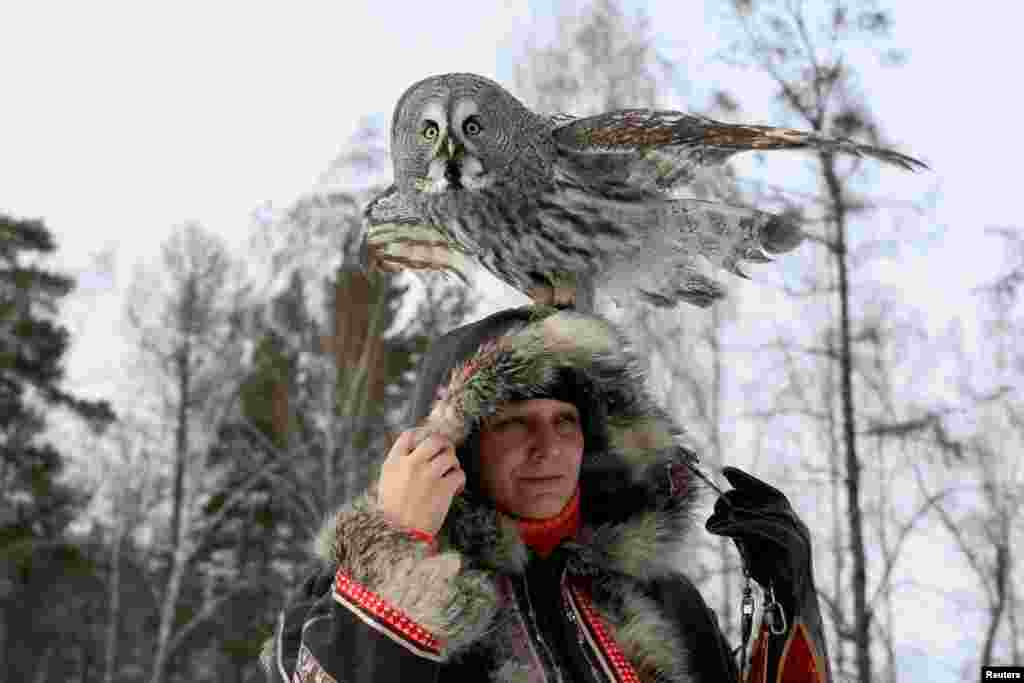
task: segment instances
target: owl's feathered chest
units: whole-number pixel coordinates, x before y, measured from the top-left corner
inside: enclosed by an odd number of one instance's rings
[[[469,252],[479,255],[487,251],[503,249],[510,239],[520,239],[534,221],[538,209],[536,195],[530,196],[505,183],[495,183],[487,187],[475,190],[463,189],[450,189],[441,193],[421,195],[420,210],[429,222]]]
[[[619,223],[600,206],[583,201],[573,201],[557,181],[537,182],[527,186],[516,178],[476,190],[458,189],[420,196],[420,211],[422,216],[498,276],[518,286],[531,287],[542,281],[554,281],[560,275],[590,273],[600,266],[597,255],[612,253],[611,244],[623,245],[628,241],[627,226]]]

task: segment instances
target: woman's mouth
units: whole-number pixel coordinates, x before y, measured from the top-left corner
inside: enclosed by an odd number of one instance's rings
[[[554,483],[560,481],[563,477],[560,475],[554,475],[552,476],[541,476],[521,477],[522,482],[533,485],[539,485],[549,483]]]

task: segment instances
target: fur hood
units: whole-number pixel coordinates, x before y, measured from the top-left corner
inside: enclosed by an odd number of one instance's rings
[[[645,387],[645,373],[623,335],[605,319],[580,313],[535,306],[504,311],[439,338],[423,362],[406,421],[423,435],[444,432],[458,445],[458,455],[469,473],[475,453],[472,443],[477,427],[506,401],[558,395],[569,372],[581,407],[585,447],[580,477],[582,530],[577,540],[562,545],[568,552],[568,572],[615,584],[615,591],[637,593],[638,587],[677,574],[699,495],[698,483],[686,463],[697,459],[685,442],[685,432],[658,407]],[[456,497],[438,538],[440,553],[429,557],[411,548],[414,544],[388,528],[376,512],[373,491],[346,506],[323,528],[318,545],[320,554],[381,594],[402,605],[420,623],[443,636],[452,650],[479,638],[500,608],[493,586],[494,573],[523,573],[530,556],[514,522],[469,487]],[[442,586],[446,577],[449,590],[432,592],[425,604],[409,605],[409,585],[422,581]],[[394,560],[399,545],[417,558],[399,568]],[[371,537],[376,548],[393,548],[366,553]],[[606,614],[612,625],[623,617]]]
[[[579,570],[605,569],[643,580],[657,579],[676,569],[697,496],[697,488],[684,461],[696,457],[684,443],[684,433],[655,403],[645,388],[643,368],[629,350],[627,339],[607,321],[593,316],[548,308],[530,307],[502,313],[461,329],[458,337],[444,337],[428,360],[429,374],[415,392],[409,423],[419,425],[420,433],[442,432],[454,440],[467,473],[476,471],[474,437],[482,420],[494,414],[505,401],[564,395],[567,374],[583,418],[585,448],[580,478],[583,536],[573,549]],[[527,555],[515,526],[471,489],[456,499],[442,532],[443,541],[479,560],[486,567],[508,572],[521,572]]]

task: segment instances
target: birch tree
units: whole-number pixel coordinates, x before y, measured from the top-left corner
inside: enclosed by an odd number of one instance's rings
[[[867,96],[859,89],[850,49],[853,43],[874,45],[882,59],[892,61],[897,53],[885,45],[892,24],[888,15],[871,3],[831,3],[827,9],[792,0],[780,2],[735,1],[732,12],[740,35],[730,52],[729,60],[761,71],[773,85],[782,114],[794,126],[830,135],[865,138],[875,144],[883,144],[880,126],[873,116]],[[850,235],[861,217],[876,206],[865,196],[859,160],[843,160],[829,153],[821,153],[812,177],[821,192],[821,200],[808,215],[809,223],[821,225],[821,232],[809,230],[812,241],[824,247],[834,274],[834,285],[827,289],[833,293],[835,312],[834,338],[825,354],[832,361],[837,381],[838,435],[833,452],[842,453],[841,465],[833,468],[833,485],[841,487],[846,509],[844,532],[850,565],[848,589],[845,580],[836,585],[831,611],[840,641],[834,651],[838,671],[844,668],[844,642],[852,642],[856,679],[861,683],[873,680],[872,636],[874,612],[870,604],[864,501],[863,448],[859,438],[856,368],[855,282],[852,275],[857,243]],[[849,594],[852,599],[852,613],[847,621],[841,596]],[[837,575],[845,572],[845,567],[835,567]]]
[[[983,325],[977,341],[977,351],[973,358],[966,352],[959,337],[953,349],[960,374],[957,382],[962,402],[961,411],[972,416],[959,439],[950,436],[946,416],[936,416],[931,425],[931,441],[939,451],[948,456],[944,472],[955,473],[958,495],[936,506],[936,516],[977,583],[983,617],[977,656],[963,676],[974,675],[978,667],[1021,661],[1024,651],[1024,601],[1018,588],[1024,581],[1024,565],[1017,550],[1024,541],[1024,463],[1019,454],[1024,445],[1024,401],[1019,390],[1024,384],[1024,320],[1021,303],[1021,286],[1024,281],[1024,232],[1007,228],[990,230],[1004,239],[1008,263],[1007,271],[977,290]],[[916,481],[921,491],[930,492],[939,486],[933,473],[919,468]]]
[[[187,223],[176,230],[162,247],[160,268],[150,271],[138,271],[125,308],[144,357],[150,361],[154,372],[147,389],[157,395],[156,407],[164,417],[170,436],[168,443],[170,466],[169,524],[159,549],[159,617],[150,682],[161,683],[166,677],[169,662],[189,634],[214,615],[232,594],[245,588],[243,583],[209,596],[184,624],[178,624],[177,614],[195,558],[211,529],[216,528],[225,514],[261,479],[266,468],[258,469],[247,481],[233,489],[220,515],[205,519],[198,514],[198,507],[223,484],[221,474],[209,466],[209,447],[218,424],[237,407],[237,391],[243,376],[243,356],[236,316],[241,291],[235,288],[227,248],[199,224]]]

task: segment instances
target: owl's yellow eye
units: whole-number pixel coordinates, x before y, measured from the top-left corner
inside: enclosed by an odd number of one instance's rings
[[[437,123],[431,120],[427,120],[424,124],[421,135],[426,141],[431,142],[435,140],[439,133],[439,127]]]
[[[470,116],[463,122],[463,131],[466,135],[471,137],[480,134],[482,131],[482,127],[476,116]]]

